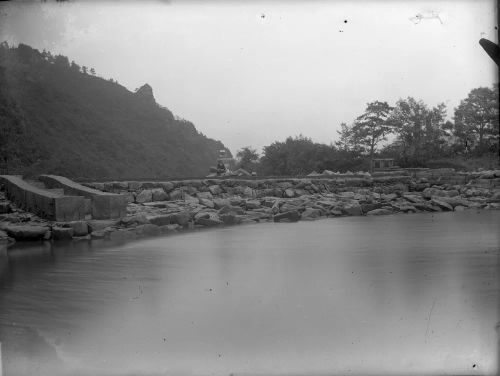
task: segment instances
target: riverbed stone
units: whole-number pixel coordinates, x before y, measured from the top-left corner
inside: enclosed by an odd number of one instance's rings
[[[70,227],[73,229],[73,236],[84,236],[88,234],[89,230],[87,222],[83,221],[74,221],[66,223],[68,224],[66,225]]]
[[[350,203],[352,204],[348,204],[343,207],[342,210],[346,215],[353,216],[358,216],[363,214],[363,212],[361,206],[358,204]]]
[[[232,213],[236,214],[241,215],[245,214],[245,210],[242,207],[238,206],[231,205],[227,205],[227,206],[222,207],[218,212],[219,215],[223,214]]]
[[[89,230],[91,233],[96,231],[100,231],[108,227],[116,225],[117,221],[115,220],[89,220],[87,222]]]
[[[256,195],[255,190],[249,187],[245,187],[243,190],[243,196],[248,197],[256,197]]]
[[[52,238],[55,240],[69,240],[73,238],[74,232],[72,228],[70,227],[65,227],[53,226],[51,230],[52,234]]]
[[[168,194],[161,188],[155,188],[151,190],[152,192],[152,201],[164,201],[168,200]]]
[[[45,235],[51,229],[47,226],[29,225],[6,225],[3,229],[8,235],[16,240],[34,240],[43,239]]]
[[[212,185],[208,187],[209,191],[213,196],[217,196],[221,194],[222,192],[222,190],[220,186],[216,184],[217,185]]]
[[[301,219],[306,220],[318,219],[318,218],[322,216],[322,214],[321,210],[307,207],[301,214]]]
[[[220,209],[225,206],[230,206],[230,203],[229,199],[221,198],[214,198],[213,201],[215,209]]]
[[[197,197],[191,196],[192,195],[186,193],[184,196],[184,200],[186,203],[195,205],[200,203],[200,201]]]
[[[207,227],[209,227],[218,226],[223,224],[223,222],[216,213],[205,213],[204,215],[199,217],[195,220],[195,224],[200,225]]]
[[[375,209],[368,212],[367,211],[367,215],[371,216],[384,215],[393,214],[393,212],[394,211],[383,208],[378,208],[380,209]]]
[[[444,210],[451,211],[453,211],[453,207],[449,204],[441,200],[436,198],[432,198],[431,201],[433,204],[439,207]]]
[[[160,185],[166,193],[167,193],[171,192],[174,188],[174,184],[171,182],[160,182]]]
[[[149,222],[146,216],[142,214],[137,214],[139,215],[135,215],[122,218],[119,223],[123,226],[128,227],[130,227],[149,223]]]
[[[240,217],[232,212],[228,213],[220,214],[219,216],[220,220],[226,225],[233,225],[240,224],[242,221],[241,217]]]
[[[212,200],[203,198],[199,198],[199,203],[204,206],[210,208],[214,208],[215,206],[214,202]]]
[[[190,220],[190,215],[188,211],[183,211],[176,213],[172,214],[172,223],[176,223],[181,226],[184,227],[185,227],[189,224]]]
[[[11,212],[11,207],[9,203],[5,202],[0,202],[0,214],[6,214]]]
[[[261,207],[261,205],[260,201],[256,200],[248,200],[245,202],[245,206],[247,210],[250,210],[257,209]]]
[[[153,193],[151,189],[147,189],[143,190],[137,194],[135,199],[137,203],[141,203],[154,201],[153,200]]]
[[[182,190],[178,189],[173,189],[169,194],[170,200],[175,201],[182,200],[184,195]]]
[[[295,222],[299,221],[301,217],[300,213],[296,210],[291,210],[293,211],[289,211],[281,213],[275,214],[273,217],[274,222],[279,222],[285,220],[283,221]]]

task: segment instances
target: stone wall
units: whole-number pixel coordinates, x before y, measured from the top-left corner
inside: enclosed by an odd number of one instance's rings
[[[110,219],[120,218],[126,215],[126,211],[127,201],[125,196],[118,194],[105,192],[84,186],[64,177],[51,175],[42,175],[38,178],[49,188],[62,188],[66,194],[84,197],[90,199],[90,213],[93,219]]]
[[[63,221],[71,221],[85,218],[85,203],[83,197],[67,196],[62,195],[56,192],[40,189],[24,181],[21,177],[4,175],[0,177],[0,182],[3,186],[8,198],[17,205],[25,210],[33,213],[50,220]]]
[[[336,193],[350,191],[356,188],[371,188],[380,193],[391,193],[395,191],[407,191],[411,181],[410,176],[383,176],[373,177],[362,175],[346,175],[333,177],[297,178],[275,179],[208,179],[153,182],[124,181],[120,182],[90,183],[85,184],[94,189],[103,191],[124,194],[127,198],[128,202],[143,203],[159,201],[193,200],[198,201],[202,199],[225,198],[235,196],[250,198],[272,197],[287,198],[299,197],[303,195],[319,193]]]

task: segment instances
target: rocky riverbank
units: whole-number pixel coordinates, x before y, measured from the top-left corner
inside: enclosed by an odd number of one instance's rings
[[[366,215],[370,216],[406,213],[500,209],[500,170],[468,174],[428,171],[402,175],[371,176],[367,174],[331,176],[324,178],[241,180],[235,179],[212,179],[160,182],[127,182],[89,183],[88,186],[105,191],[124,194],[128,198],[127,216],[116,220],[89,220],[66,222],[51,222],[19,209],[0,192],[0,244],[10,245],[18,241],[34,240],[39,241],[90,241],[94,239],[125,239],[174,233],[201,228],[237,225],[247,223],[310,220],[333,217]]]

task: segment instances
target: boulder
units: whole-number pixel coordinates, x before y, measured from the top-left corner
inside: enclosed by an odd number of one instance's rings
[[[452,197],[439,197],[439,201],[445,202],[452,206],[452,207],[461,206],[469,207],[471,203],[467,200],[462,198],[459,196],[456,196]]]
[[[301,217],[300,213],[296,210],[291,210],[293,211],[289,211],[281,213],[275,214],[273,218],[274,222],[279,222],[283,220],[291,222],[295,222],[299,221]]]
[[[189,223],[190,219],[190,215],[189,212],[185,211],[181,211],[183,212],[174,213],[172,216],[172,223],[176,223],[181,226],[184,227],[186,227]]]
[[[199,203],[204,206],[210,208],[214,208],[215,206],[214,202],[212,200],[204,198],[199,198]]]
[[[156,188],[151,190],[152,192],[152,201],[164,201],[168,200],[168,194],[161,188]]]
[[[136,181],[132,181],[128,182],[128,190],[133,191],[138,191],[141,187],[141,183]],[[104,190],[104,188],[100,190]]]
[[[239,196],[233,196],[228,199],[230,204],[231,205],[236,206],[240,205],[243,201],[243,199]]]
[[[404,202],[393,202],[391,203],[391,207],[392,207],[398,211],[405,212],[416,212],[418,211],[416,207],[407,203],[407,202],[402,201]]]
[[[361,206],[358,204],[346,204],[342,209],[342,210],[346,215],[353,216],[358,216],[363,214],[363,212]]]
[[[286,202],[279,206],[279,212],[283,212],[281,213],[293,211],[298,211],[302,208],[299,206],[289,202]]]
[[[321,210],[307,207],[301,214],[301,219],[316,219],[320,217],[321,217],[322,213]]]
[[[200,203],[199,199],[196,197],[192,196],[188,194],[185,194],[184,197],[184,201],[189,204],[195,204],[195,205]]]
[[[175,189],[169,193],[170,200],[174,201],[181,200],[182,200],[183,196],[184,196],[183,192],[179,189]]]
[[[392,214],[394,213],[390,210],[383,208],[378,208],[380,209],[375,209],[368,212],[367,211],[367,215],[371,215],[369,216],[376,215],[385,215]]]
[[[143,190],[137,194],[135,199],[137,203],[151,202],[153,199],[153,197],[152,190],[148,189],[144,189],[146,190]]]
[[[436,198],[432,198],[430,202],[444,210],[453,211],[453,207],[449,204],[441,200]]]
[[[381,208],[382,204],[378,203],[362,203],[361,206],[363,213],[367,213],[370,211],[375,210]]]
[[[220,220],[225,224],[228,225],[233,225],[240,224],[242,221],[242,219],[233,213],[227,213],[219,215]]]
[[[73,221],[71,222],[67,222],[69,223],[65,224],[73,229],[73,236],[84,236],[88,234],[89,232],[89,227],[86,221]]]
[[[219,217],[217,214],[211,213],[207,216],[202,216],[195,220],[195,224],[204,226],[209,227],[218,226],[223,224],[223,222]]]
[[[208,187],[209,190],[212,195],[217,196],[221,194],[222,194],[222,190],[220,186],[218,185],[212,185]]]
[[[423,202],[423,200],[421,196],[413,194],[406,194],[402,196],[408,201],[412,203],[416,203]]]
[[[199,192],[195,195],[201,200],[201,199],[212,200],[213,198],[213,196],[211,192]]]
[[[447,195],[446,191],[434,187],[423,189],[422,196],[427,199],[431,199],[433,196],[440,197],[447,196]]]
[[[159,226],[163,226],[171,224],[173,220],[174,220],[172,215],[170,214],[165,214],[161,215],[147,216],[146,218],[149,223]]]
[[[253,189],[249,187],[245,187],[243,190],[242,194],[246,197],[256,197],[256,193],[255,193],[254,189]]]
[[[171,182],[161,182],[160,185],[163,189],[167,193],[172,191],[174,188],[174,184]]]
[[[119,222],[119,224],[126,227],[130,227],[149,223],[149,222],[145,215],[141,214],[137,214],[139,215],[135,215],[122,218]]]
[[[50,231],[49,227],[45,226],[31,225],[6,225],[3,229],[8,235],[16,240],[37,240],[45,238],[46,233]]]
[[[223,214],[232,213],[236,214],[241,215],[245,214],[245,210],[242,207],[238,206],[231,205],[227,205],[227,206],[222,207],[218,212],[219,215]]]
[[[286,188],[288,189],[285,189],[283,193],[283,197],[287,198],[291,198],[295,197],[295,193],[296,193],[294,189],[290,188]]]
[[[74,234],[73,228],[69,227],[65,227],[53,226],[52,229],[52,238],[55,240],[71,240]]]
[[[256,200],[247,200],[245,203],[246,209],[249,210],[257,209],[261,207],[261,205],[260,201]]]
[[[215,198],[213,201],[215,209],[220,209],[225,206],[229,206],[230,205],[230,201],[227,199],[219,198]]]
[[[11,208],[9,203],[5,202],[0,202],[0,214],[6,214],[11,212]]]
[[[89,232],[92,233],[96,231],[100,231],[108,227],[113,226],[117,224],[117,221],[113,220],[89,220],[91,221],[87,221]]]

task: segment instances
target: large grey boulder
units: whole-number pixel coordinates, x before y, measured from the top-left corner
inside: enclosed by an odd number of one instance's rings
[[[378,208],[380,209],[375,209],[368,212],[367,213],[366,215],[372,216],[393,214],[393,211],[390,210],[385,208]]]
[[[350,203],[352,204],[348,204],[343,207],[342,210],[346,215],[353,216],[359,216],[363,214],[363,212],[361,206],[358,204]]]
[[[29,225],[8,225],[4,227],[4,231],[8,234],[8,236],[13,238],[16,240],[36,240],[43,239],[50,230],[49,226]]]
[[[295,210],[291,211],[275,214],[273,218],[274,222],[287,221],[292,222],[296,222],[300,220],[301,216],[299,212]]]
[[[137,194],[135,199],[137,203],[141,203],[154,201],[153,200],[153,194],[152,190],[148,189],[144,189],[146,190],[143,190]]]
[[[156,189],[152,189],[152,201],[163,201],[168,200],[168,194],[161,188],[154,188]]]
[[[52,229],[52,238],[55,240],[71,240],[74,234],[73,228],[69,227],[65,227],[53,226]]]

